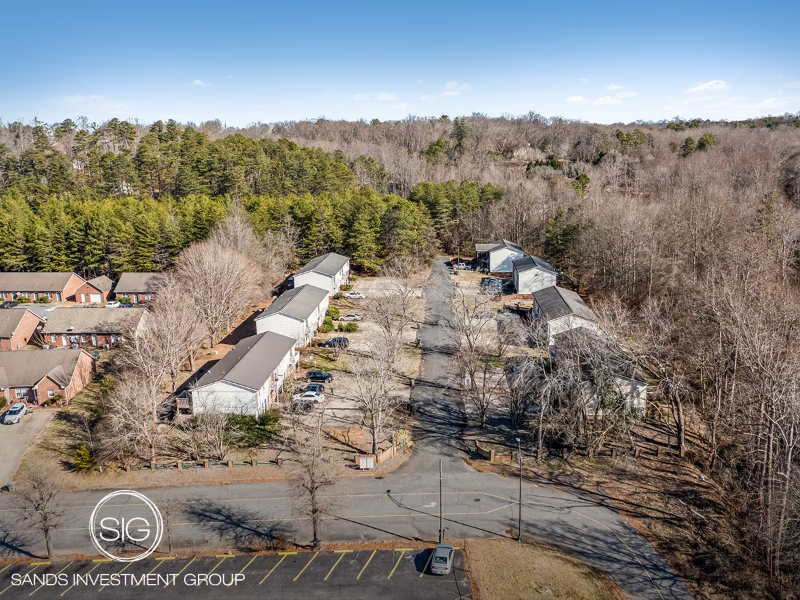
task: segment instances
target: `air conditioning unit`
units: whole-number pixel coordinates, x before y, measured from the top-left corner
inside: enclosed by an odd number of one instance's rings
[[[110,344],[106,343],[107,344],[103,344],[103,349],[105,350],[109,350],[110,348]]]
[[[43,349],[48,350],[50,349],[50,345],[48,344],[44,344],[42,347]]]
[[[79,344],[75,343],[74,342],[71,346],[71,349],[75,350],[79,349]]]

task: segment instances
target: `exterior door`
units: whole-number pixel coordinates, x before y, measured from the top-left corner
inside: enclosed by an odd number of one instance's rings
[[[57,301],[62,301],[62,294],[63,293],[59,292],[55,295],[57,295]]]
[[[62,344],[65,348],[68,344],[68,342],[67,335],[62,335]]]
[[[86,295],[87,294],[83,293],[81,295],[81,303],[85,303],[86,301]]]
[[[98,339],[96,334],[92,334],[92,345],[96,347],[98,344]]]

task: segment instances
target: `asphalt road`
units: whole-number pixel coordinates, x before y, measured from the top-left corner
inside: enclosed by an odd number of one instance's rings
[[[443,499],[445,538],[452,539],[516,535],[518,514],[518,479],[474,471],[462,460],[458,441],[464,413],[455,394],[450,392],[446,334],[436,323],[442,316],[442,294],[448,294],[449,281],[442,261],[435,266],[428,290],[428,324],[419,331],[425,349],[423,381],[414,389],[414,398],[420,405],[417,445],[412,458],[395,472],[381,477],[359,477],[343,479],[330,493],[329,518],[323,523],[321,538],[328,542],[360,542],[395,539],[399,548],[404,540],[421,540],[435,543],[438,537],[439,459],[444,460]],[[691,594],[654,548],[623,520],[610,499],[569,487],[528,480],[522,487],[523,534],[564,549],[586,563],[608,574],[630,598],[659,600],[692,598]],[[186,515],[170,528],[174,547],[247,549],[283,536],[302,542],[312,538],[307,521],[297,516],[291,491],[281,482],[242,485],[181,487],[158,490],[182,501]],[[70,513],[66,528],[57,533],[54,542],[57,552],[95,554],[88,532],[89,516],[105,490],[69,494]],[[1,550],[10,556],[41,555],[43,545],[36,533],[19,529],[12,512],[0,508]],[[129,516],[146,513],[144,505],[133,502],[114,504],[112,500],[104,510]],[[371,597],[379,597],[382,592],[376,589]]]
[[[0,571],[0,594],[5,598],[69,599],[91,596],[99,592],[121,600],[148,598],[171,598],[228,599],[232,597],[297,600],[327,599],[372,600],[377,597],[416,600],[447,600],[472,598],[462,553],[457,550],[451,576],[437,576],[430,573],[431,548],[418,550],[398,547],[394,550],[344,550],[328,552],[292,552],[256,555],[212,556],[193,558],[147,559],[129,564],[101,561],[80,561],[13,565]],[[111,575],[118,575],[120,584],[115,584]],[[42,577],[50,577],[49,585]]]

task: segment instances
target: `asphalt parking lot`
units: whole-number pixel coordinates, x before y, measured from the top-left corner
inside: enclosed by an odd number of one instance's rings
[[[53,563],[42,561],[0,566],[0,595],[4,598],[67,599],[91,596],[96,593],[119,599],[174,598],[215,599],[219,598],[320,599],[337,598],[355,600],[382,598],[441,600],[472,598],[461,550],[456,552],[453,573],[447,577],[430,574],[431,549],[398,549],[393,550],[339,550],[327,552],[291,552],[257,555],[224,555],[190,558],[149,558],[132,563],[113,562],[109,560],[79,561]],[[113,574],[118,576],[120,583],[114,584]],[[203,576],[207,577],[208,583],[203,583]]]
[[[0,423],[0,455],[4,456],[0,465],[0,486],[5,486],[12,480],[24,452],[33,442],[36,437],[50,421],[57,411],[51,410],[38,409],[30,412],[22,417],[19,423],[14,425]]]

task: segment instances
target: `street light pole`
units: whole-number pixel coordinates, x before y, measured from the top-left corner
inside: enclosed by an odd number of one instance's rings
[[[521,451],[520,438],[516,438],[518,445],[519,473],[519,494],[518,517],[518,534],[517,541],[521,543],[521,537],[522,507],[522,458]]]
[[[443,544],[443,520],[442,497],[442,466],[443,462],[441,458],[440,460],[439,497],[439,535],[439,544]]]

